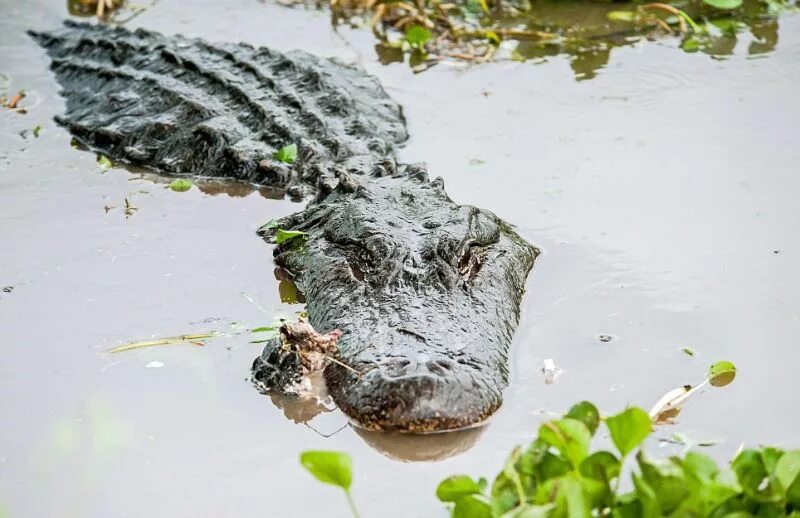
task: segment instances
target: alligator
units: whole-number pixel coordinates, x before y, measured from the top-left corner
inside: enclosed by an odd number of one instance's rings
[[[300,51],[283,53],[242,43],[212,43],[179,35],[167,36],[145,30],[67,22],[59,30],[29,33],[47,50],[66,101],[65,114],[56,118],[82,144],[124,163],[146,167],[166,175],[227,178],[282,190],[287,196],[307,199],[306,208],[258,231],[265,240],[272,241],[278,229],[303,232],[302,238],[289,239],[274,247],[274,262],[292,278],[306,298],[310,326],[333,335],[337,361],[324,367],[324,377],[332,399],[356,426],[375,431],[430,432],[460,429],[481,424],[499,408],[508,379],[508,352],[518,321],[524,285],[539,251],[490,211],[456,203],[447,196],[442,178],[430,179],[424,165],[399,163],[395,153],[407,138],[403,112],[375,79],[358,68]],[[297,161],[286,165],[275,153],[288,144],[297,144]],[[256,378],[270,364],[263,356],[254,363]]]

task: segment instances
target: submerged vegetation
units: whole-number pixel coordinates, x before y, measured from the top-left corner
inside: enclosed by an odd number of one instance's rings
[[[560,54],[572,55],[572,66],[579,80],[593,77],[596,70],[607,63],[613,48],[662,37],[678,38],[680,47],[687,52],[703,52],[716,57],[732,54],[739,39],[750,40],[746,52],[752,55],[772,51],[777,44],[778,16],[783,11],[796,8],[796,0],[672,0],[665,2],[630,2],[534,0],[460,0],[452,2],[438,0],[390,1],[364,0],[316,0],[315,6],[329,5],[334,24],[346,23],[354,26],[369,25],[379,41],[376,50],[383,63],[402,61],[408,56],[411,65],[422,70],[444,59],[480,62],[492,59],[541,60]],[[284,0],[284,4],[307,3],[311,0]]]

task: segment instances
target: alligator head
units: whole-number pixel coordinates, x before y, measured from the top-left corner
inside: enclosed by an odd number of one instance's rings
[[[333,363],[325,371],[328,389],[337,405],[358,425],[368,429],[425,432],[462,428],[482,422],[500,406],[508,377],[507,353],[517,322],[523,284],[538,252],[493,213],[473,207],[456,205],[446,194],[440,177],[431,182],[421,166],[397,166],[388,161],[368,174],[341,173],[338,178],[320,182],[318,198],[304,211],[279,221],[280,228],[306,232],[306,239],[286,241],[275,249],[275,262],[289,272],[306,296],[311,324],[319,330],[341,329],[340,357],[352,370]],[[271,229],[263,229],[262,234],[271,235]]]

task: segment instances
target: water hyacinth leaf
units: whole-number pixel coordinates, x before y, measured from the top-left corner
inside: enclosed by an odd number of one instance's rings
[[[412,48],[422,49],[427,42],[431,39],[432,35],[428,29],[420,25],[414,25],[406,30],[405,39]]]
[[[776,465],[774,471],[775,476],[780,483],[782,487],[788,491],[796,481],[800,485],[800,449],[787,452],[781,456]]]
[[[595,405],[587,401],[583,401],[570,408],[565,417],[576,419],[584,423],[593,437],[600,423],[600,415],[598,410]]]
[[[572,418],[562,418],[564,419],[543,423],[539,429],[539,438],[557,449],[569,460],[573,467],[578,467],[583,460],[587,457],[590,443],[592,437],[589,429],[583,422]]]
[[[689,451],[680,462],[681,465],[687,475],[698,479],[702,481],[708,481],[714,478],[719,472],[719,468],[713,459],[707,455]]]
[[[762,451],[751,449],[746,449],[739,453],[731,464],[733,470],[746,495],[759,502],[778,502],[782,497],[781,492],[776,490],[775,485],[765,463],[765,456]],[[767,455],[767,462],[771,464],[774,460],[771,455]]]
[[[443,502],[455,502],[460,498],[464,496],[481,493],[482,491],[480,484],[467,475],[455,475],[443,480],[438,486],[436,490],[436,495],[439,500]]]
[[[306,235],[306,233],[301,231],[286,230],[278,228],[275,234],[275,244],[281,244],[287,241],[297,238],[304,238]]]
[[[190,180],[181,178],[180,179],[176,179],[172,181],[169,185],[170,189],[176,192],[185,192],[191,189],[194,183]]]
[[[300,460],[301,464],[316,478],[322,482],[340,487],[349,492],[352,481],[352,461],[350,456],[346,453],[333,451],[306,451],[301,453]]]
[[[654,491],[662,516],[668,516],[672,514],[689,494],[684,473],[680,466],[669,459],[661,461],[652,461],[646,458],[641,449],[637,455],[637,461],[643,478]]]
[[[615,22],[634,22],[636,15],[633,11],[625,11],[615,10],[607,13],[607,20]]]
[[[492,509],[488,500],[481,495],[473,494],[471,495],[463,496],[456,501],[451,516],[453,518],[492,518]]]
[[[503,518],[545,518],[549,516],[551,511],[555,508],[555,504],[539,505],[533,505],[525,504],[504,515]]]
[[[616,415],[606,419],[606,424],[608,428],[613,442],[623,457],[626,456],[643,442],[648,437],[652,430],[652,423],[648,414],[641,408],[631,407]]]
[[[734,379],[736,375],[736,367],[731,361],[718,361],[711,365],[707,375],[709,382],[712,386],[719,387],[725,386],[731,383]]]
[[[725,10],[735,9],[741,6],[744,0],[703,0],[704,3],[710,6],[718,9]]]
[[[580,473],[585,477],[605,482],[607,484],[615,478],[619,476],[621,469],[621,462],[616,456],[607,451],[598,451],[587,457],[581,464],[579,468]]]
[[[297,158],[298,150],[296,144],[290,144],[283,147],[277,151],[273,154],[273,158],[279,161],[290,165],[295,163]]]

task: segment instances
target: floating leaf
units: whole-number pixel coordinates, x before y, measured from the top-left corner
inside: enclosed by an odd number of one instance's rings
[[[587,401],[583,401],[570,408],[565,417],[576,419],[584,423],[587,427],[593,436],[596,431],[600,422],[600,417],[599,412],[595,405]]]
[[[279,161],[290,165],[295,163],[297,156],[298,152],[296,144],[290,144],[283,147],[277,151],[273,154],[273,158]]]
[[[501,42],[501,38],[500,37],[496,32],[491,30],[487,30],[484,34],[486,39],[491,45],[495,46],[499,46]]]
[[[42,128],[40,125],[38,125],[33,128],[32,132],[35,138],[38,138],[41,132]]]
[[[652,431],[652,423],[648,414],[641,408],[631,407],[616,415],[606,419],[606,424],[608,428],[613,442],[623,457],[627,455],[642,443]]]
[[[732,382],[736,375],[736,367],[731,361],[718,361],[711,365],[708,372],[708,378],[709,382],[712,386],[719,387],[725,386]]]
[[[607,13],[607,18],[609,21],[620,22],[634,22],[636,15],[633,11],[625,11],[615,10]]]
[[[725,10],[735,9],[741,6],[744,0],[703,0],[704,3],[710,6],[718,9]]]
[[[107,169],[113,167],[113,165],[111,161],[107,156],[101,154],[97,154],[97,162],[100,167],[104,169]]]
[[[436,495],[439,500],[443,502],[455,502],[461,497],[473,494],[477,494],[482,492],[480,485],[470,477],[465,475],[456,475],[443,480],[438,486],[436,490]]]
[[[487,499],[481,495],[471,494],[460,498],[456,501],[450,518],[493,518],[491,506]]]
[[[696,353],[694,349],[690,347],[682,347],[681,350],[683,352],[687,355],[690,356],[695,356]]]
[[[559,450],[570,462],[574,467],[578,467],[583,460],[588,454],[592,434],[587,426],[581,421],[568,417],[556,421],[552,421],[542,424],[539,430],[539,438]]]
[[[172,181],[169,185],[170,189],[176,192],[185,192],[191,189],[194,183],[190,180],[180,178],[182,179],[176,179]]]
[[[275,244],[281,244],[287,241],[300,237],[304,238],[308,235],[306,233],[301,231],[287,230],[282,229],[278,228],[275,234]]]
[[[428,29],[420,25],[414,25],[406,30],[405,39],[412,48],[423,49],[424,45],[431,39],[432,35]]]
[[[340,487],[349,492],[352,481],[352,461],[350,456],[346,453],[333,451],[306,451],[301,454],[300,459],[301,464],[315,477],[322,482]]]

